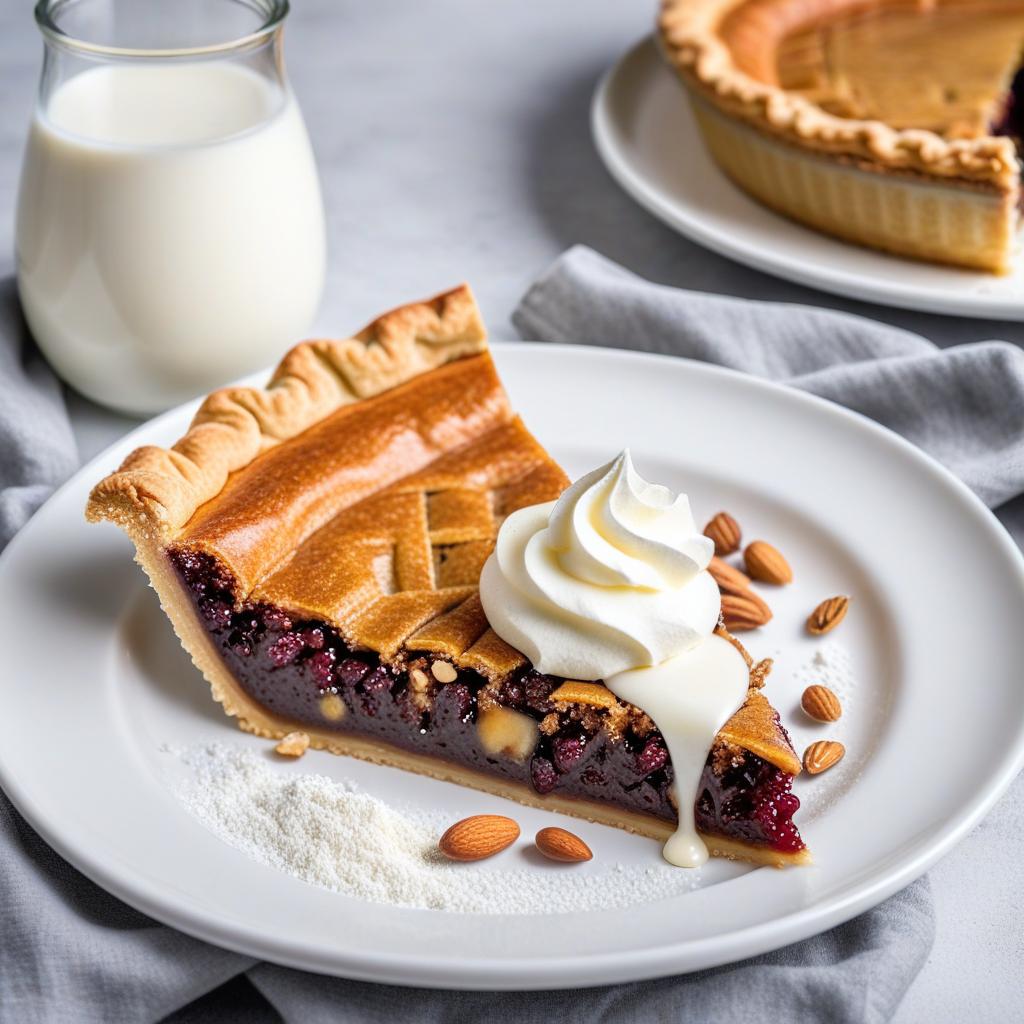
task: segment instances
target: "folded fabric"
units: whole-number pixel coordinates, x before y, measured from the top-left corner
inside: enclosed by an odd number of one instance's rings
[[[253,959],[219,950],[158,924],[114,898],[73,869],[33,832],[0,792],[0,1021],[65,1022],[155,1021],[248,967]],[[25,329],[13,278],[0,281],[0,550],[40,505],[77,467],[78,457],[61,387]]]
[[[992,508],[1024,491],[1024,352],[1006,342],[993,341],[942,349],[916,334],[860,317],[811,307],[737,299],[651,284],[585,247],[575,247],[559,258],[527,293],[512,318],[523,338],[623,348],[688,357],[787,383],[849,407],[894,430],[936,458],[975,491]]]
[[[28,335],[17,299],[14,278],[0,280],[0,449],[0,549],[59,484],[69,477],[78,464],[77,451],[60,386]]]

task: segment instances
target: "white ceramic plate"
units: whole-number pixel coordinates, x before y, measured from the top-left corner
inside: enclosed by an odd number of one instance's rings
[[[186,427],[192,407],[175,410],[145,425],[94,461],[58,493],[14,540],[0,561],[0,781],[23,814],[66,858],[113,893],[160,920],[224,946],[302,968],[376,981],[468,988],[544,988],[611,983],[707,967],[787,944],[858,914],[915,878],[977,822],[1016,774],[1024,752],[1024,630],[1024,571],[1018,550],[990,513],[948,473],[893,434],[819,399],[716,368],[660,357],[585,348],[515,344],[496,348],[500,371],[526,421],[573,475],[597,465],[628,443],[645,475],[688,490],[698,517],[729,508],[748,530],[778,544],[794,565],[797,583],[768,593],[776,619],[746,640],[756,656],[780,654],[769,692],[801,747],[814,738],[836,734],[850,749],[846,761],[825,776],[797,781],[805,806],[801,821],[817,866],[780,872],[716,862],[702,871],[697,890],[655,903],[553,918],[472,916],[378,906],[310,887],[229,847],[198,823],[173,795],[182,768],[162,745],[218,740],[268,752],[267,743],[236,731],[182,652],[130,558],[130,545],[116,528],[83,523],[88,487],[139,443],[171,443]],[[802,682],[793,672],[821,647],[801,627],[816,601],[839,592],[852,594],[852,610],[833,638],[852,652],[859,683],[846,696],[846,713],[835,727],[814,726],[796,710]],[[314,770],[352,779],[387,801],[426,801],[455,818],[489,809],[517,815],[526,836],[557,817],[398,771],[316,752],[281,771]],[[657,864],[658,843],[585,823],[578,830],[597,852],[594,862],[570,870],[605,872],[612,863]],[[520,848],[492,863],[548,871]]]
[[[1013,320],[1024,320],[1024,260],[1018,260],[1014,273],[1003,277],[901,259],[839,241],[801,226],[766,209],[738,189],[715,166],[705,150],[682,87],[658,53],[653,40],[647,39],[630,50],[600,83],[592,106],[592,130],[598,151],[611,174],[634,199],[680,233],[718,253],[765,272],[840,295],[928,312]]]

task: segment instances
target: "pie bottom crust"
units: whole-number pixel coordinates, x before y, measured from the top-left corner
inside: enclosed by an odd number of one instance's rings
[[[974,268],[1002,274],[1010,271],[1015,245],[1017,214],[1014,195],[991,187],[943,184],[912,172],[879,171],[805,152],[790,144],[776,140],[712,107],[698,94],[689,89],[691,104],[701,134],[715,162],[734,183],[765,205],[808,226],[850,242],[920,260]]]
[[[136,560],[147,574],[181,642],[211,686],[213,696],[229,716],[236,717],[242,730],[261,737],[276,739],[296,729],[307,733],[312,747],[408,771],[482,791],[529,806],[554,811],[664,841],[674,832],[673,826],[664,820],[578,798],[569,799],[553,794],[541,796],[527,786],[503,780],[435,758],[409,752],[380,741],[280,722],[244,693],[225,666],[208,632],[199,623],[189,599],[158,539],[143,530],[127,527],[136,547]],[[711,855],[779,868],[812,863],[809,849],[786,852],[746,843],[711,833],[701,833]]]

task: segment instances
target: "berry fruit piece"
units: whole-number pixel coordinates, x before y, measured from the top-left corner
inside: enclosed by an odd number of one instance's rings
[[[668,760],[668,752],[659,739],[653,738],[647,741],[636,759],[637,768],[641,775],[646,776],[664,767]]]
[[[300,635],[293,632],[285,632],[268,648],[267,655],[276,667],[283,667],[294,661],[302,651],[304,645]]]
[[[539,794],[544,795],[552,791],[557,784],[558,776],[554,766],[549,759],[536,755],[531,762],[531,780],[534,788]]]

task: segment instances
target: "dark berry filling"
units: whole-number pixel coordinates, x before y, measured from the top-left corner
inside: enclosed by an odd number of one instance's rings
[[[382,665],[374,651],[351,650],[336,630],[326,623],[302,620],[281,609],[257,603],[236,604],[231,577],[210,556],[184,550],[172,553],[172,560],[229,669],[249,696],[273,713],[301,726],[358,734],[530,786],[540,795],[556,792],[574,798],[589,799],[674,822],[677,816],[670,800],[673,772],[661,734],[641,719],[610,729],[595,711],[559,710],[550,697],[562,681],[526,667],[495,688],[474,671],[458,670],[453,681],[441,684],[424,668],[430,659],[411,657],[408,672]],[[800,803],[791,792],[791,776],[747,752],[738,762],[716,770],[713,756],[708,757],[695,810],[699,828],[787,852],[804,848],[792,818]],[[484,701],[519,712],[538,722],[538,740],[532,755],[522,760],[491,755],[482,745],[476,722]],[[340,717],[325,712],[324,697],[339,695],[347,712]]]
[[[759,758],[747,754],[741,765],[727,769],[718,776],[709,764],[705,766],[701,793],[696,806],[696,822],[701,831],[721,833],[744,841],[768,845],[783,852],[795,852],[805,847],[792,818],[801,803],[791,791],[792,776]]]

